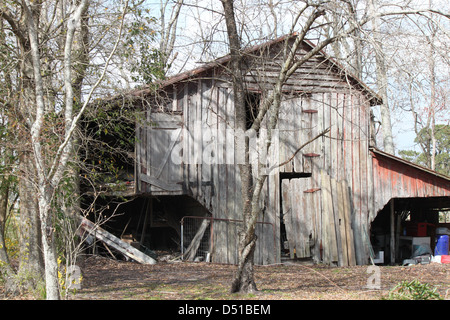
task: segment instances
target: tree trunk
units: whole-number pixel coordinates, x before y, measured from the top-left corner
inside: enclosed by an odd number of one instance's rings
[[[6,279],[6,289],[8,292],[15,291],[15,288],[12,288],[12,280],[14,275],[14,271],[11,266],[5,243],[5,227],[7,215],[8,205],[9,185],[8,176],[5,176],[0,186],[0,271],[4,276],[5,281]]]
[[[254,255],[256,244],[257,237],[253,226],[252,230],[248,234],[242,233],[240,234],[239,249],[239,255],[238,268],[235,274],[230,291],[233,293],[242,292],[249,293],[256,292],[257,288],[256,284],[254,280]],[[244,227],[245,229],[245,222]]]
[[[379,92],[383,100],[381,107],[380,105],[384,152],[385,151],[392,154],[395,154],[395,149],[393,139],[391,117],[388,100],[388,84],[386,63],[383,51],[382,41],[380,35],[379,19],[376,15],[377,11],[376,0],[371,0],[370,3],[371,14],[374,16],[372,24],[373,36],[375,47],[376,69],[376,81]]]
[[[57,262],[54,238],[54,229],[51,220],[51,206],[52,192],[47,192],[51,189],[47,186],[41,186],[41,196],[39,200],[39,208],[41,223],[42,243],[42,247],[44,256],[45,268],[46,298],[48,300],[59,300],[60,298],[58,278],[58,266]],[[44,192],[42,189],[48,191]]]
[[[250,230],[248,230],[250,218],[252,211],[252,196],[253,184],[252,169],[249,157],[249,138],[242,135],[236,135],[235,140],[235,149],[238,154],[245,152],[243,157],[244,163],[239,165],[241,180],[241,184],[243,207],[243,229],[240,233],[238,267],[232,283],[231,292],[252,292],[257,290],[254,280],[253,266],[254,262],[253,260],[256,241],[256,236],[254,230],[254,226],[250,226]],[[235,124],[237,132],[245,133],[247,128],[246,119],[244,84],[244,79],[242,73],[242,69],[241,41],[239,37],[236,24],[233,4],[233,0],[221,0],[224,10],[230,49],[231,62],[230,61],[233,84],[235,115],[236,120]],[[253,227],[253,232],[250,231]]]
[[[30,159],[31,153],[25,150],[19,160],[20,173],[19,180],[19,193],[20,197],[19,202],[20,217],[19,226],[19,232],[20,256],[18,273],[20,280],[27,287],[34,288],[37,283],[43,279],[44,266],[42,252],[40,225],[36,193],[31,180],[34,175],[34,170]]]

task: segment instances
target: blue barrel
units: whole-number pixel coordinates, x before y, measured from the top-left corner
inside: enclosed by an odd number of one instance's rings
[[[437,235],[437,238],[435,250],[435,255],[448,255],[449,253],[449,236],[447,235]]]

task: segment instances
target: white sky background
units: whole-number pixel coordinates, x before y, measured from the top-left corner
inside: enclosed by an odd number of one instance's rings
[[[416,149],[414,141],[415,137],[412,114],[408,110],[409,97],[399,85],[400,75],[410,67],[414,70],[417,82],[414,92],[417,108],[424,108],[427,104],[426,98],[428,86],[426,77],[428,71],[424,40],[427,35],[412,31],[413,36],[406,34],[418,25],[410,19],[405,19],[400,23],[397,18],[395,24],[397,37],[385,38],[385,49],[392,58],[387,61],[391,75],[389,91],[392,98],[390,102],[394,139],[396,150],[409,149]],[[180,15],[175,51],[178,55],[177,59],[171,70],[175,74],[195,67],[200,63],[205,63],[228,53],[225,43],[227,38],[222,13],[222,5],[219,0],[186,0]],[[286,34],[289,30],[292,17],[290,10],[300,6],[303,2],[290,0],[272,1],[280,5],[272,12],[264,0],[236,0],[237,21],[245,21],[246,29],[242,36],[244,43],[251,41],[249,45]],[[439,54],[437,69],[439,73],[438,86],[442,89],[450,92],[449,83],[449,64],[448,47],[450,35],[449,23],[440,18],[441,28],[436,44]],[[380,9],[386,11],[403,9],[399,5],[405,2],[400,0],[387,0],[381,2],[390,4]],[[432,0],[432,5],[444,12],[449,12],[450,5],[447,0]],[[158,18],[160,5],[159,1],[151,0],[149,4],[154,15]],[[421,1],[415,0],[409,3],[416,9],[429,6],[428,1]],[[449,123],[450,117],[447,111],[441,112],[438,123]],[[358,7],[360,14],[367,12],[367,8],[364,4]],[[389,33],[393,25],[390,23],[383,26]],[[369,78],[365,82],[375,90]],[[375,108],[375,115],[380,119],[378,108]],[[252,5],[243,10],[244,3]],[[277,29],[273,30],[276,21]]]

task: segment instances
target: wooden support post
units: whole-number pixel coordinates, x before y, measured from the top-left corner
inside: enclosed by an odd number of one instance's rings
[[[145,214],[141,237],[140,242],[141,247],[144,243],[146,231],[148,223],[148,218],[152,219],[152,208],[153,210],[152,202],[152,198],[148,198],[146,202],[147,206],[147,208]]]
[[[401,231],[401,223],[402,219],[401,214],[397,214],[397,223],[396,227],[395,244],[395,260],[398,261],[399,261],[400,257],[399,243],[399,239]]]
[[[390,264],[393,265],[395,264],[395,214],[394,199],[391,199],[390,204]]]
[[[338,209],[339,227],[339,231],[341,243],[341,252],[339,257],[341,258],[339,266],[348,266],[349,264],[348,254],[347,237],[347,232],[346,228],[345,207],[345,197],[344,193],[348,191],[344,189],[343,182],[339,182],[337,185],[337,191]]]

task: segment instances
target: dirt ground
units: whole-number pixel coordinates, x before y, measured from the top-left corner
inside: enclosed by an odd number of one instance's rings
[[[410,266],[379,266],[379,289],[374,281],[377,275],[366,266],[344,267],[329,267],[318,265],[292,264],[283,264],[255,267],[255,274],[258,290],[257,294],[230,294],[229,289],[236,266],[198,262],[159,262],[154,265],[144,265],[132,262],[119,261],[104,257],[90,256],[84,262],[82,268],[82,288],[68,298],[72,300],[211,300],[254,300],[377,300],[387,298],[389,291],[402,281],[416,279],[422,283],[428,283],[432,288],[436,288],[443,299],[450,299],[450,264],[439,264],[435,263]]]
[[[429,284],[432,289],[436,288],[442,299],[450,300],[450,264],[439,264],[435,263],[410,266],[381,266],[375,271],[367,266],[339,267],[294,263],[288,263],[266,266],[255,266],[255,276],[258,292],[254,294],[230,294],[229,290],[236,266],[201,262],[174,262],[160,261],[154,265],[144,265],[134,262],[127,262],[99,256],[88,256],[81,265],[82,277],[81,289],[70,291],[67,300],[168,300],[172,301],[181,300],[244,300],[248,301],[259,300],[376,300],[387,299],[391,290],[403,280],[417,280],[421,283]],[[37,297],[30,295],[6,296],[0,282],[0,300],[33,300]],[[379,283],[374,282],[378,275]]]

